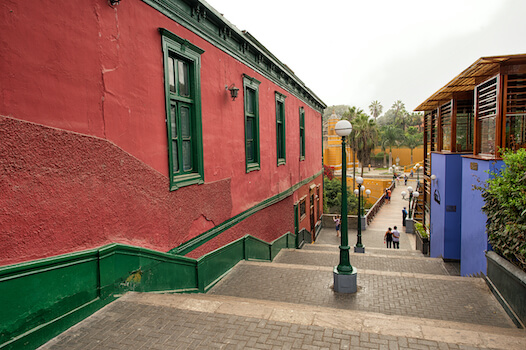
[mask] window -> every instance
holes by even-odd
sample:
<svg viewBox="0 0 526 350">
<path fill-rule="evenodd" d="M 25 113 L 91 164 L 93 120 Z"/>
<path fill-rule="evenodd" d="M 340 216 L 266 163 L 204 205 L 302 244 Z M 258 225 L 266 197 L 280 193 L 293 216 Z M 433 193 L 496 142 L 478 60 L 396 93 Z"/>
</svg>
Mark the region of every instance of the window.
<svg viewBox="0 0 526 350">
<path fill-rule="evenodd" d="M 498 92 L 498 77 L 494 77 L 476 87 L 476 91 L 475 95 L 477 99 L 477 121 L 479 129 L 478 134 L 479 139 L 478 142 L 479 147 L 478 152 L 484 154 L 495 154 L 496 148 L 495 138 L 496 136 L 496 119 L 498 108 L 497 98 Z"/>
<path fill-rule="evenodd" d="M 169 158 L 170 189 L 175 190 L 181 187 L 204 182 L 201 112 L 200 89 L 200 56 L 204 51 L 185 40 L 164 29 L 161 29 L 164 60 L 165 95 L 167 115 L 167 123 Z"/>
<path fill-rule="evenodd" d="M 305 115 L 304 108 L 300 106 L 299 113 L 299 122 L 300 128 L 299 132 L 300 144 L 300 160 L 304 160 L 305 158 Z"/>
<path fill-rule="evenodd" d="M 286 144 L 285 121 L 285 100 L 286 96 L 278 92 L 275 93 L 276 103 L 276 130 L 277 152 L 277 165 L 286 164 Z"/>
<path fill-rule="evenodd" d="M 306 216 L 306 196 L 305 196 L 300 199 L 299 211 L 300 209 L 300 221 L 302 221 Z"/>
<path fill-rule="evenodd" d="M 473 151 L 473 100 L 457 100 L 456 103 L 456 124 L 457 129 L 456 134 L 456 151 L 458 152 Z"/>
<path fill-rule="evenodd" d="M 258 96 L 260 82 L 255 79 L 245 75 L 243 80 L 244 90 L 245 127 L 245 140 L 246 162 L 246 171 L 248 172 L 260 169 L 260 156 L 259 133 L 259 105 Z"/>
</svg>

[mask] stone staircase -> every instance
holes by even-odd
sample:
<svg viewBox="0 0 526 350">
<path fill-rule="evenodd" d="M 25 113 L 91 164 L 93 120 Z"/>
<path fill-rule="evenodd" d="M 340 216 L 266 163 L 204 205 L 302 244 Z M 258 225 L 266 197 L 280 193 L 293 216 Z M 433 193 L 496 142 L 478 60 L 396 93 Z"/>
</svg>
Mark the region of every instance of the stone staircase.
<svg viewBox="0 0 526 350">
<path fill-rule="evenodd" d="M 491 349 L 526 350 L 526 331 L 516 328 L 482 278 L 458 277 L 441 259 L 427 258 L 414 249 L 410 236 L 403 231 L 399 250 L 383 248 L 383 234 L 386 228 L 401 219 L 400 206 L 405 203 L 393 196 L 392 203 L 383 206 L 381 215 L 363 233 L 366 254 L 350 253 L 350 262 L 358 272 L 358 292 L 353 294 L 340 294 L 333 291 L 333 269 L 339 262 L 338 240 L 333 229 L 326 228 L 322 230 L 315 244 L 305 244 L 302 250 L 282 249 L 273 262 L 243 261 L 238 264 L 206 294 L 179 294 L 129 293 L 44 345 L 42 349 L 85 349 L 89 348 L 132 349 L 389 349 Z M 355 237 L 352 229 L 349 237 Z"/>
</svg>

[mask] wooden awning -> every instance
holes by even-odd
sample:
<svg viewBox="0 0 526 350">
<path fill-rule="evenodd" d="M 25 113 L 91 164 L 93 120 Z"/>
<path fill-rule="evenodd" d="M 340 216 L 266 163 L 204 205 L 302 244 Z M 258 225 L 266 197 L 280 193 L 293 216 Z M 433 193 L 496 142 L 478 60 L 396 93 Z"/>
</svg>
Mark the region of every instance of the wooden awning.
<svg viewBox="0 0 526 350">
<path fill-rule="evenodd" d="M 453 98 L 454 94 L 473 91 L 477 85 L 489 78 L 497 74 L 500 70 L 501 65 L 505 64 L 507 65 L 526 61 L 526 54 L 518 55 L 496 56 L 488 57 L 482 57 L 448 83 L 418 106 L 414 111 L 427 111 L 435 108 Z"/>
</svg>

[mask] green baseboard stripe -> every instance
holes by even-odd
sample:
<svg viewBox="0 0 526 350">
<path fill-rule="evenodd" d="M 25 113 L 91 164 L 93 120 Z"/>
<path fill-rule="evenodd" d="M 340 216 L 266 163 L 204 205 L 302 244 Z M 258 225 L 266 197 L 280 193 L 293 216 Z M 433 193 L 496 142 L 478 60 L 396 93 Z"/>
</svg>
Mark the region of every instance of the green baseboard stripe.
<svg viewBox="0 0 526 350">
<path fill-rule="evenodd" d="M 231 218 L 209 230 L 169 251 L 169 253 L 177 255 L 185 255 L 204 244 L 223 232 L 239 223 L 254 214 L 288 197 L 301 187 L 311 182 L 323 173 L 323 169 L 314 175 L 296 184 L 285 191 L 263 201 L 251 208 Z"/>
<path fill-rule="evenodd" d="M 197 260 L 185 257 L 138 247 L 119 244 L 110 244 L 99 248 L 7 266 L 0 267 L 0 294 L 4 307 L 0 319 L 0 349 L 34 349 L 83 319 L 128 291 L 163 293 L 187 293 L 206 292 L 224 277 L 241 260 L 253 259 L 271 261 L 284 247 L 295 247 L 296 235 L 288 233 L 269 243 L 248 235 L 201 257 Z"/>
</svg>

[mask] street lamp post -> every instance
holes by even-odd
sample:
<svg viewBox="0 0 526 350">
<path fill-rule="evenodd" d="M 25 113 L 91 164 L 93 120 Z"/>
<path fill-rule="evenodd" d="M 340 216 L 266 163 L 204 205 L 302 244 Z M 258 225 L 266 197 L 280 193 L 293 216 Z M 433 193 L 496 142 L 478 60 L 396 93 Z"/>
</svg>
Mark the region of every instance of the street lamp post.
<svg viewBox="0 0 526 350">
<path fill-rule="evenodd" d="M 365 189 L 366 188 L 362 185 L 364 180 L 362 177 L 356 177 L 357 186 L 358 198 L 358 212 L 357 237 L 357 242 L 354 248 L 354 252 L 357 253 L 363 253 L 365 252 L 365 248 L 362 243 L 361 236 L 362 224 L 361 226 L 362 218 L 362 205 L 361 201 L 363 196 L 362 193 Z"/>
<path fill-rule="evenodd" d="M 348 223 L 347 216 L 348 212 L 347 207 L 347 183 L 346 144 L 346 137 L 352 132 L 352 126 L 350 122 L 346 120 L 340 120 L 335 127 L 335 132 L 342 137 L 342 178 L 341 223 L 341 243 L 339 247 L 340 251 L 340 256 L 339 265 L 335 267 L 333 271 L 334 279 L 334 291 L 340 293 L 355 293 L 357 290 L 357 273 L 350 263 L 349 252 L 350 248 L 348 242 Z"/>
</svg>

